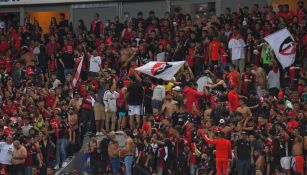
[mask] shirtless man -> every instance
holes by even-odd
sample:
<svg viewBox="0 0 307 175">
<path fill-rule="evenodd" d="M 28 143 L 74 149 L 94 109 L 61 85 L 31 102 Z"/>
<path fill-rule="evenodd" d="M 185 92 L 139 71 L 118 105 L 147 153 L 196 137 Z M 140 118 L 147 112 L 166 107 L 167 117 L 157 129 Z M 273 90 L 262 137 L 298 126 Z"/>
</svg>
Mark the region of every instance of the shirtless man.
<svg viewBox="0 0 307 175">
<path fill-rule="evenodd" d="M 73 107 L 72 106 L 68 108 L 68 122 L 70 127 L 69 128 L 69 142 L 72 144 L 73 148 L 72 147 L 73 151 L 73 152 L 77 151 L 77 146 L 76 142 L 78 129 L 78 116 L 76 112 L 75 112 Z"/>
<path fill-rule="evenodd" d="M 129 46 L 128 45 L 130 44 L 125 44 L 127 45 L 126 48 L 122 49 L 120 53 L 120 62 L 127 66 L 127 65 L 135 55 L 137 50 L 138 50 L 137 48 L 133 48 Z"/>
<path fill-rule="evenodd" d="M 304 175 L 304 164 L 303 147 L 303 139 L 301 135 L 300 135 L 298 130 L 296 128 L 293 132 L 295 136 L 294 145 L 292 147 L 292 154 L 295 159 L 295 172 L 298 174 Z"/>
<path fill-rule="evenodd" d="M 258 65 L 254 65 L 253 68 L 252 73 L 256 75 L 257 83 L 257 88 L 256 93 L 257 91 L 257 96 L 260 97 L 264 94 L 262 94 L 262 89 L 266 87 L 266 75 L 265 70 L 261 67 L 256 66 Z"/>
<path fill-rule="evenodd" d="M 239 106 L 236 111 L 242 113 L 244 119 L 252 116 L 252 113 L 249 107 L 247 106 L 246 105 L 243 99 L 239 99 Z"/>
<path fill-rule="evenodd" d="M 125 147 L 118 152 L 120 152 L 120 156 L 124 157 L 125 169 L 125 175 L 132 175 L 132 166 L 134 158 L 134 155 L 135 145 L 132 139 L 129 135 L 130 131 L 125 131 L 123 133 L 125 140 Z"/>
<path fill-rule="evenodd" d="M 169 92 L 167 92 L 164 102 L 162 106 L 161 113 L 163 114 L 164 112 L 164 116 L 167 118 L 171 118 L 172 114 L 176 111 L 176 104 L 177 102 L 172 99 L 172 94 Z"/>
<path fill-rule="evenodd" d="M 69 106 L 71 106 L 78 111 L 81 107 L 82 101 L 81 99 L 80 101 L 80 94 L 76 92 L 75 91 L 73 95 L 73 99 L 71 99 L 70 103 L 69 101 Z"/>
<path fill-rule="evenodd" d="M 255 149 L 253 153 L 254 156 L 252 157 L 254 157 L 253 162 L 255 166 L 256 171 L 257 170 L 261 170 L 259 171 L 264 172 L 265 160 L 264 156 L 262 154 L 261 156 L 261 151 L 257 149 Z"/>
<path fill-rule="evenodd" d="M 25 161 L 27 157 L 27 151 L 25 147 L 20 144 L 20 141 L 16 140 L 13 142 L 14 148 L 12 155 L 12 169 L 15 170 L 11 173 L 14 175 L 20 175 L 24 174 L 25 162 Z"/>
<path fill-rule="evenodd" d="M 119 150 L 119 144 L 116 138 L 116 135 L 114 131 L 113 131 L 108 134 L 107 135 L 107 136 L 110 140 L 108 147 L 108 153 L 110 162 L 112 169 L 112 174 L 117 175 L 119 174 L 120 167 Z"/>
<path fill-rule="evenodd" d="M 207 120 L 211 118 L 212 109 L 210 104 L 208 103 L 206 103 L 206 110 L 204 112 L 204 120 Z"/>
</svg>

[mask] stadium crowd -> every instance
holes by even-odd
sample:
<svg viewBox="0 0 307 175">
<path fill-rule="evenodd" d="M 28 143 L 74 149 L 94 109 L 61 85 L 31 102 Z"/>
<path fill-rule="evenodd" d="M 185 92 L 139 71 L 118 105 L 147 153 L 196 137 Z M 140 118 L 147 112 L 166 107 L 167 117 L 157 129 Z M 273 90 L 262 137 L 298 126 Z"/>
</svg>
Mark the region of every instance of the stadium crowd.
<svg viewBox="0 0 307 175">
<path fill-rule="evenodd" d="M 96 13 L 90 26 L 86 26 L 81 18 L 78 22 L 78 26 L 75 30 L 62 13 L 60 22 L 52 17 L 48 33 L 44 34 L 38 22 L 26 19 L 21 27 L 15 19 L 0 18 L 0 167 L 0 174 L 25 175 L 50 175 L 67 164 L 66 159 L 81 150 L 84 136 L 90 136 L 90 142 L 84 147 L 85 170 L 88 174 L 163 175 L 203 175 L 222 174 L 245 175 L 306 174 L 307 142 L 307 13 L 303 1 L 298 1 L 299 8 L 293 13 L 287 4 L 278 6 L 279 11 L 275 12 L 270 5 L 262 8 L 257 4 L 234 11 L 228 8 L 219 16 L 212 10 L 205 14 L 202 8 L 197 11 L 195 16 L 181 13 L 181 9 L 177 8 L 172 12 L 166 12 L 161 19 L 157 18 L 154 11 L 150 11 L 147 19 L 143 19 L 143 13 L 139 12 L 136 17 L 125 16 L 125 21 L 121 23 L 118 17 L 102 22 Z M 273 50 L 263 39 L 270 34 L 285 27 L 290 31 L 296 42 L 296 59 L 293 65 L 284 70 L 276 60 Z M 165 81 L 147 76 L 134 69 L 151 61 L 183 61 L 187 61 L 171 81 Z M 124 134 L 125 146 L 119 148 L 119 141 L 115 138 L 118 131 Z M 80 76 L 75 86 L 73 81 L 78 64 L 82 64 Z M 97 138 L 101 135 L 108 136 L 101 140 Z"/>
</svg>

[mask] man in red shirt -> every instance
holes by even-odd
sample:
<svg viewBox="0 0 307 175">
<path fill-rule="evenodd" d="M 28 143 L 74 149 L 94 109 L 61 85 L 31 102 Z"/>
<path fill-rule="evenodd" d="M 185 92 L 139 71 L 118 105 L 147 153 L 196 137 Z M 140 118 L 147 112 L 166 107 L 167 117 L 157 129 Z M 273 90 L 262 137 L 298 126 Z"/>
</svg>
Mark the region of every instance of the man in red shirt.
<svg viewBox="0 0 307 175">
<path fill-rule="evenodd" d="M 194 114 L 199 112 L 200 110 L 199 103 L 199 99 L 204 96 L 204 93 L 202 92 L 198 92 L 193 85 L 193 83 L 192 82 L 188 82 L 188 84 L 184 87 L 183 91 L 185 98 L 185 102 L 186 108 L 189 113 L 194 113 Z"/>
<path fill-rule="evenodd" d="M 216 139 L 212 139 L 208 138 L 206 134 L 202 135 L 202 133 L 200 133 L 207 143 L 212 144 L 214 144 L 216 147 L 216 167 L 217 171 L 216 175 L 221 175 L 223 171 L 223 175 L 227 175 L 228 173 L 228 162 L 230 158 L 231 160 L 232 154 L 232 150 L 231 143 L 229 140 L 225 139 L 225 134 L 224 132 L 220 132 L 217 134 L 218 138 Z"/>
<path fill-rule="evenodd" d="M 230 92 L 229 90 L 228 97 L 228 103 L 229 101 L 231 111 L 234 111 L 232 112 L 236 111 L 236 110 L 239 106 L 239 94 L 237 92 L 238 87 L 236 86 L 232 86 L 233 88 Z"/>
</svg>

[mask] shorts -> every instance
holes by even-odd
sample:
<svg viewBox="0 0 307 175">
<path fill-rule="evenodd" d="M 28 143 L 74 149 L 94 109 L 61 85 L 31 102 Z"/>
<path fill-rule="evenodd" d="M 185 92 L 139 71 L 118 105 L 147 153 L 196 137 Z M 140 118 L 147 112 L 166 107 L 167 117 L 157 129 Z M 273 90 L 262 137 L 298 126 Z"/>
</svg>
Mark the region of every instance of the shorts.
<svg viewBox="0 0 307 175">
<path fill-rule="evenodd" d="M 93 72 L 89 71 L 88 74 L 88 76 L 93 77 L 98 77 L 99 75 L 99 73 L 95 72 Z"/>
<path fill-rule="evenodd" d="M 291 167 L 291 163 L 292 157 L 282 157 L 280 160 L 280 162 L 282 169 L 289 170 Z"/>
<path fill-rule="evenodd" d="M 141 107 L 140 105 L 129 105 L 128 108 L 128 114 L 129 116 L 140 115 Z"/>
<path fill-rule="evenodd" d="M 126 112 L 118 112 L 118 116 L 121 117 L 125 117 L 126 116 Z"/>
<path fill-rule="evenodd" d="M 99 103 L 95 103 L 94 109 L 95 117 L 96 122 L 98 120 L 105 120 L 106 117 L 105 112 L 105 108 L 103 104 Z"/>
<path fill-rule="evenodd" d="M 152 103 L 151 104 L 153 109 L 158 109 L 159 111 L 162 107 L 162 101 L 156 100 L 152 100 Z"/>
<path fill-rule="evenodd" d="M 296 173 L 304 173 L 304 159 L 303 155 L 297 155 L 299 156 L 295 156 L 294 159 L 294 166 L 293 166 Z"/>
<path fill-rule="evenodd" d="M 118 111 L 117 109 L 118 113 L 119 118 L 120 117 L 124 117 L 128 114 L 127 113 L 125 106 L 121 107 L 118 107 Z"/>
</svg>

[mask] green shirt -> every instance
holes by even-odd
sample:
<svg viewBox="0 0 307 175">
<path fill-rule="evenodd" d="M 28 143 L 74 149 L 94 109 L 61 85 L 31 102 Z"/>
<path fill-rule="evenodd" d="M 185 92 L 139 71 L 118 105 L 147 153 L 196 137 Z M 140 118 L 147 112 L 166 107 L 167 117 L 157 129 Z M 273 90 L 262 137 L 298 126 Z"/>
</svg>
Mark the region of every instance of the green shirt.
<svg viewBox="0 0 307 175">
<path fill-rule="evenodd" d="M 264 44 L 262 47 L 261 55 L 262 63 L 265 64 L 271 64 L 271 58 L 272 60 L 271 55 L 271 50 L 272 50 L 270 46 L 268 44 Z"/>
</svg>

